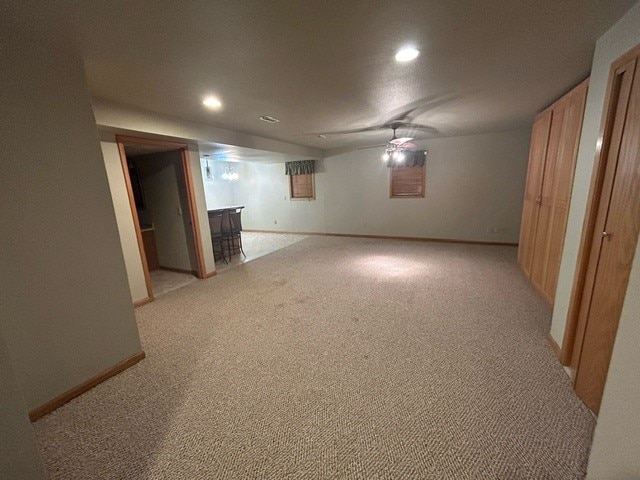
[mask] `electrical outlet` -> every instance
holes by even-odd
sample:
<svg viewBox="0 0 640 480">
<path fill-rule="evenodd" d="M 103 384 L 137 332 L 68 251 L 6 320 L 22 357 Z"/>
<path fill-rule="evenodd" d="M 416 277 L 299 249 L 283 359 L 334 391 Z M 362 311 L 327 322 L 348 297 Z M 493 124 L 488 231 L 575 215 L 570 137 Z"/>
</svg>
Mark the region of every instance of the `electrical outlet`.
<svg viewBox="0 0 640 480">
<path fill-rule="evenodd" d="M 278 223 L 277 220 L 274 220 L 274 224 L 277 224 Z"/>
</svg>

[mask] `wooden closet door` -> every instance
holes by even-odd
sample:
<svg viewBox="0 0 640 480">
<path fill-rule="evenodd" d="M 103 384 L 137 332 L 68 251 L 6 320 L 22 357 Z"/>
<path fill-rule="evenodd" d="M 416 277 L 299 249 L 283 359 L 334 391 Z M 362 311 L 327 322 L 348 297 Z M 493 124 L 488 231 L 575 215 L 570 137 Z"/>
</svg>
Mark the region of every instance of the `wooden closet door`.
<svg viewBox="0 0 640 480">
<path fill-rule="evenodd" d="M 530 277 L 538 217 L 538 204 L 541 193 L 549 135 L 552 114 L 550 109 L 539 115 L 533 124 L 529 160 L 523 208 L 518 255 L 518 262 L 526 275 Z"/>
<path fill-rule="evenodd" d="M 544 273 L 541 285 L 542 293 L 550 303 L 554 302 L 565 236 L 577 154 L 582 126 L 588 86 L 588 80 L 586 80 L 570 92 L 563 117 L 563 125 L 554 165 L 551 189 L 551 208 L 546 243 L 544 250 Z"/>
<path fill-rule="evenodd" d="M 572 366 L 576 366 L 575 390 L 589 408 L 598 413 L 600 406 L 625 295 L 640 228 L 640 65 L 636 57 L 615 70 L 612 80 L 610 103 L 607 114 L 610 118 L 605 131 L 602 158 L 606 163 L 591 246 L 589 261 L 580 311 Z"/>
<path fill-rule="evenodd" d="M 535 287 L 550 301 L 543 288 L 545 279 L 548 261 L 548 252 L 552 210 L 554 198 L 554 179 L 557 174 L 558 155 L 565 128 L 565 117 L 567 113 L 569 104 L 569 97 L 564 97 L 552 108 L 552 115 L 547 152 L 538 211 L 538 223 L 534 238 L 533 257 L 530 278 Z"/>
</svg>

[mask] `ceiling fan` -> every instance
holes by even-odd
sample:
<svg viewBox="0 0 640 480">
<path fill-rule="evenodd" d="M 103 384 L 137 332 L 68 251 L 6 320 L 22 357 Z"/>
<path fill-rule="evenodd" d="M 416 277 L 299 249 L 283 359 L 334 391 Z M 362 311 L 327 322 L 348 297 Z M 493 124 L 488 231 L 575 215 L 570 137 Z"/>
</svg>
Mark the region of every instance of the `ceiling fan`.
<svg viewBox="0 0 640 480">
<path fill-rule="evenodd" d="M 396 133 L 396 129 L 407 126 L 405 124 L 398 122 L 393 123 L 388 126 L 393 130 L 393 136 L 388 142 L 389 145 L 393 145 L 397 148 L 407 149 L 411 150 L 411 149 L 415 148 L 415 144 L 409 142 L 415 138 L 413 137 L 403 137 L 397 138 Z"/>
<path fill-rule="evenodd" d="M 393 130 L 393 135 L 386 145 L 379 145 L 386 147 L 381 159 L 386 163 L 391 159 L 397 162 L 404 162 L 406 153 L 415 150 L 416 145 L 412 143 L 413 137 L 403 137 L 397 138 L 396 133 L 397 129 L 405 126 L 405 124 L 398 122 L 394 122 L 388 126 Z"/>
<path fill-rule="evenodd" d="M 323 138 L 330 136 L 354 134 L 390 129 L 394 130 L 394 138 L 391 139 L 397 142 L 400 139 L 395 138 L 395 130 L 400 128 L 412 131 L 418 130 L 432 134 L 439 134 L 438 130 L 431 126 L 414 122 L 414 119 L 435 108 L 451 101 L 457 98 L 450 92 L 436 95 L 419 99 L 411 103 L 405 105 L 394 111 L 390 112 L 390 117 L 381 124 L 367 126 L 359 128 L 350 129 L 335 131 L 318 132 L 313 135 Z"/>
</svg>

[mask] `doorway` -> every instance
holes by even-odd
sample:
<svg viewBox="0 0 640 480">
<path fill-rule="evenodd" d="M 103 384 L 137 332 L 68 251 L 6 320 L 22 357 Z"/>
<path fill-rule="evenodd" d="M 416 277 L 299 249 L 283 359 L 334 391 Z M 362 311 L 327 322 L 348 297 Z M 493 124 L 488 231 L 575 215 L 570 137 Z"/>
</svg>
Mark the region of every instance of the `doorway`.
<svg viewBox="0 0 640 480">
<path fill-rule="evenodd" d="M 187 284 L 197 278 L 205 278 L 203 255 L 190 166 L 186 144 L 126 136 L 116 136 L 136 234 L 148 297 L 134 304 L 138 306 L 151 302 L 158 295 Z"/>
<path fill-rule="evenodd" d="M 580 254 L 563 347 L 563 352 L 574 373 L 574 385 L 576 392 L 596 415 L 599 411 L 631 269 L 640 231 L 640 45 L 613 63 L 610 74 L 603 120 L 601 150 L 596 161 L 581 243 Z"/>
</svg>

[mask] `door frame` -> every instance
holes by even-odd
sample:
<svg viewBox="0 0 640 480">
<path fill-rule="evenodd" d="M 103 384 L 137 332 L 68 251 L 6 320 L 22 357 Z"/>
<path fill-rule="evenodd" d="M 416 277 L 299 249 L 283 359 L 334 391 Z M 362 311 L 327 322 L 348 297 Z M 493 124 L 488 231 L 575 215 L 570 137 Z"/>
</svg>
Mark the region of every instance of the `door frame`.
<svg viewBox="0 0 640 480">
<path fill-rule="evenodd" d="M 582 230 L 577 262 L 575 271 L 561 351 L 560 358 L 562 365 L 570 367 L 572 379 L 574 380 L 582 345 L 578 340 L 583 338 L 587 326 L 579 322 L 582 301 L 584 296 L 593 237 L 602 193 L 605 170 L 607 166 L 606 159 L 610 147 L 613 123 L 617 107 L 617 103 L 614 88 L 616 75 L 616 71 L 634 58 L 640 56 L 640 46 L 639 44 L 612 63 L 610 68 L 605 99 L 589 193 Z"/>
<path fill-rule="evenodd" d="M 130 206 L 145 279 L 148 297 L 133 304 L 137 307 L 146 304 L 154 300 L 152 285 L 138 217 L 128 166 L 125 149 L 125 145 L 141 145 L 167 147 L 180 151 L 182 167 L 188 200 L 191 228 L 194 242 L 197 267 L 197 278 L 204 279 L 213 275 L 207 275 L 204 260 L 204 255 L 197 211 L 197 206 L 191 167 L 188 151 L 188 147 L 186 143 L 123 135 L 116 135 L 116 143 L 118 148 Z"/>
</svg>

